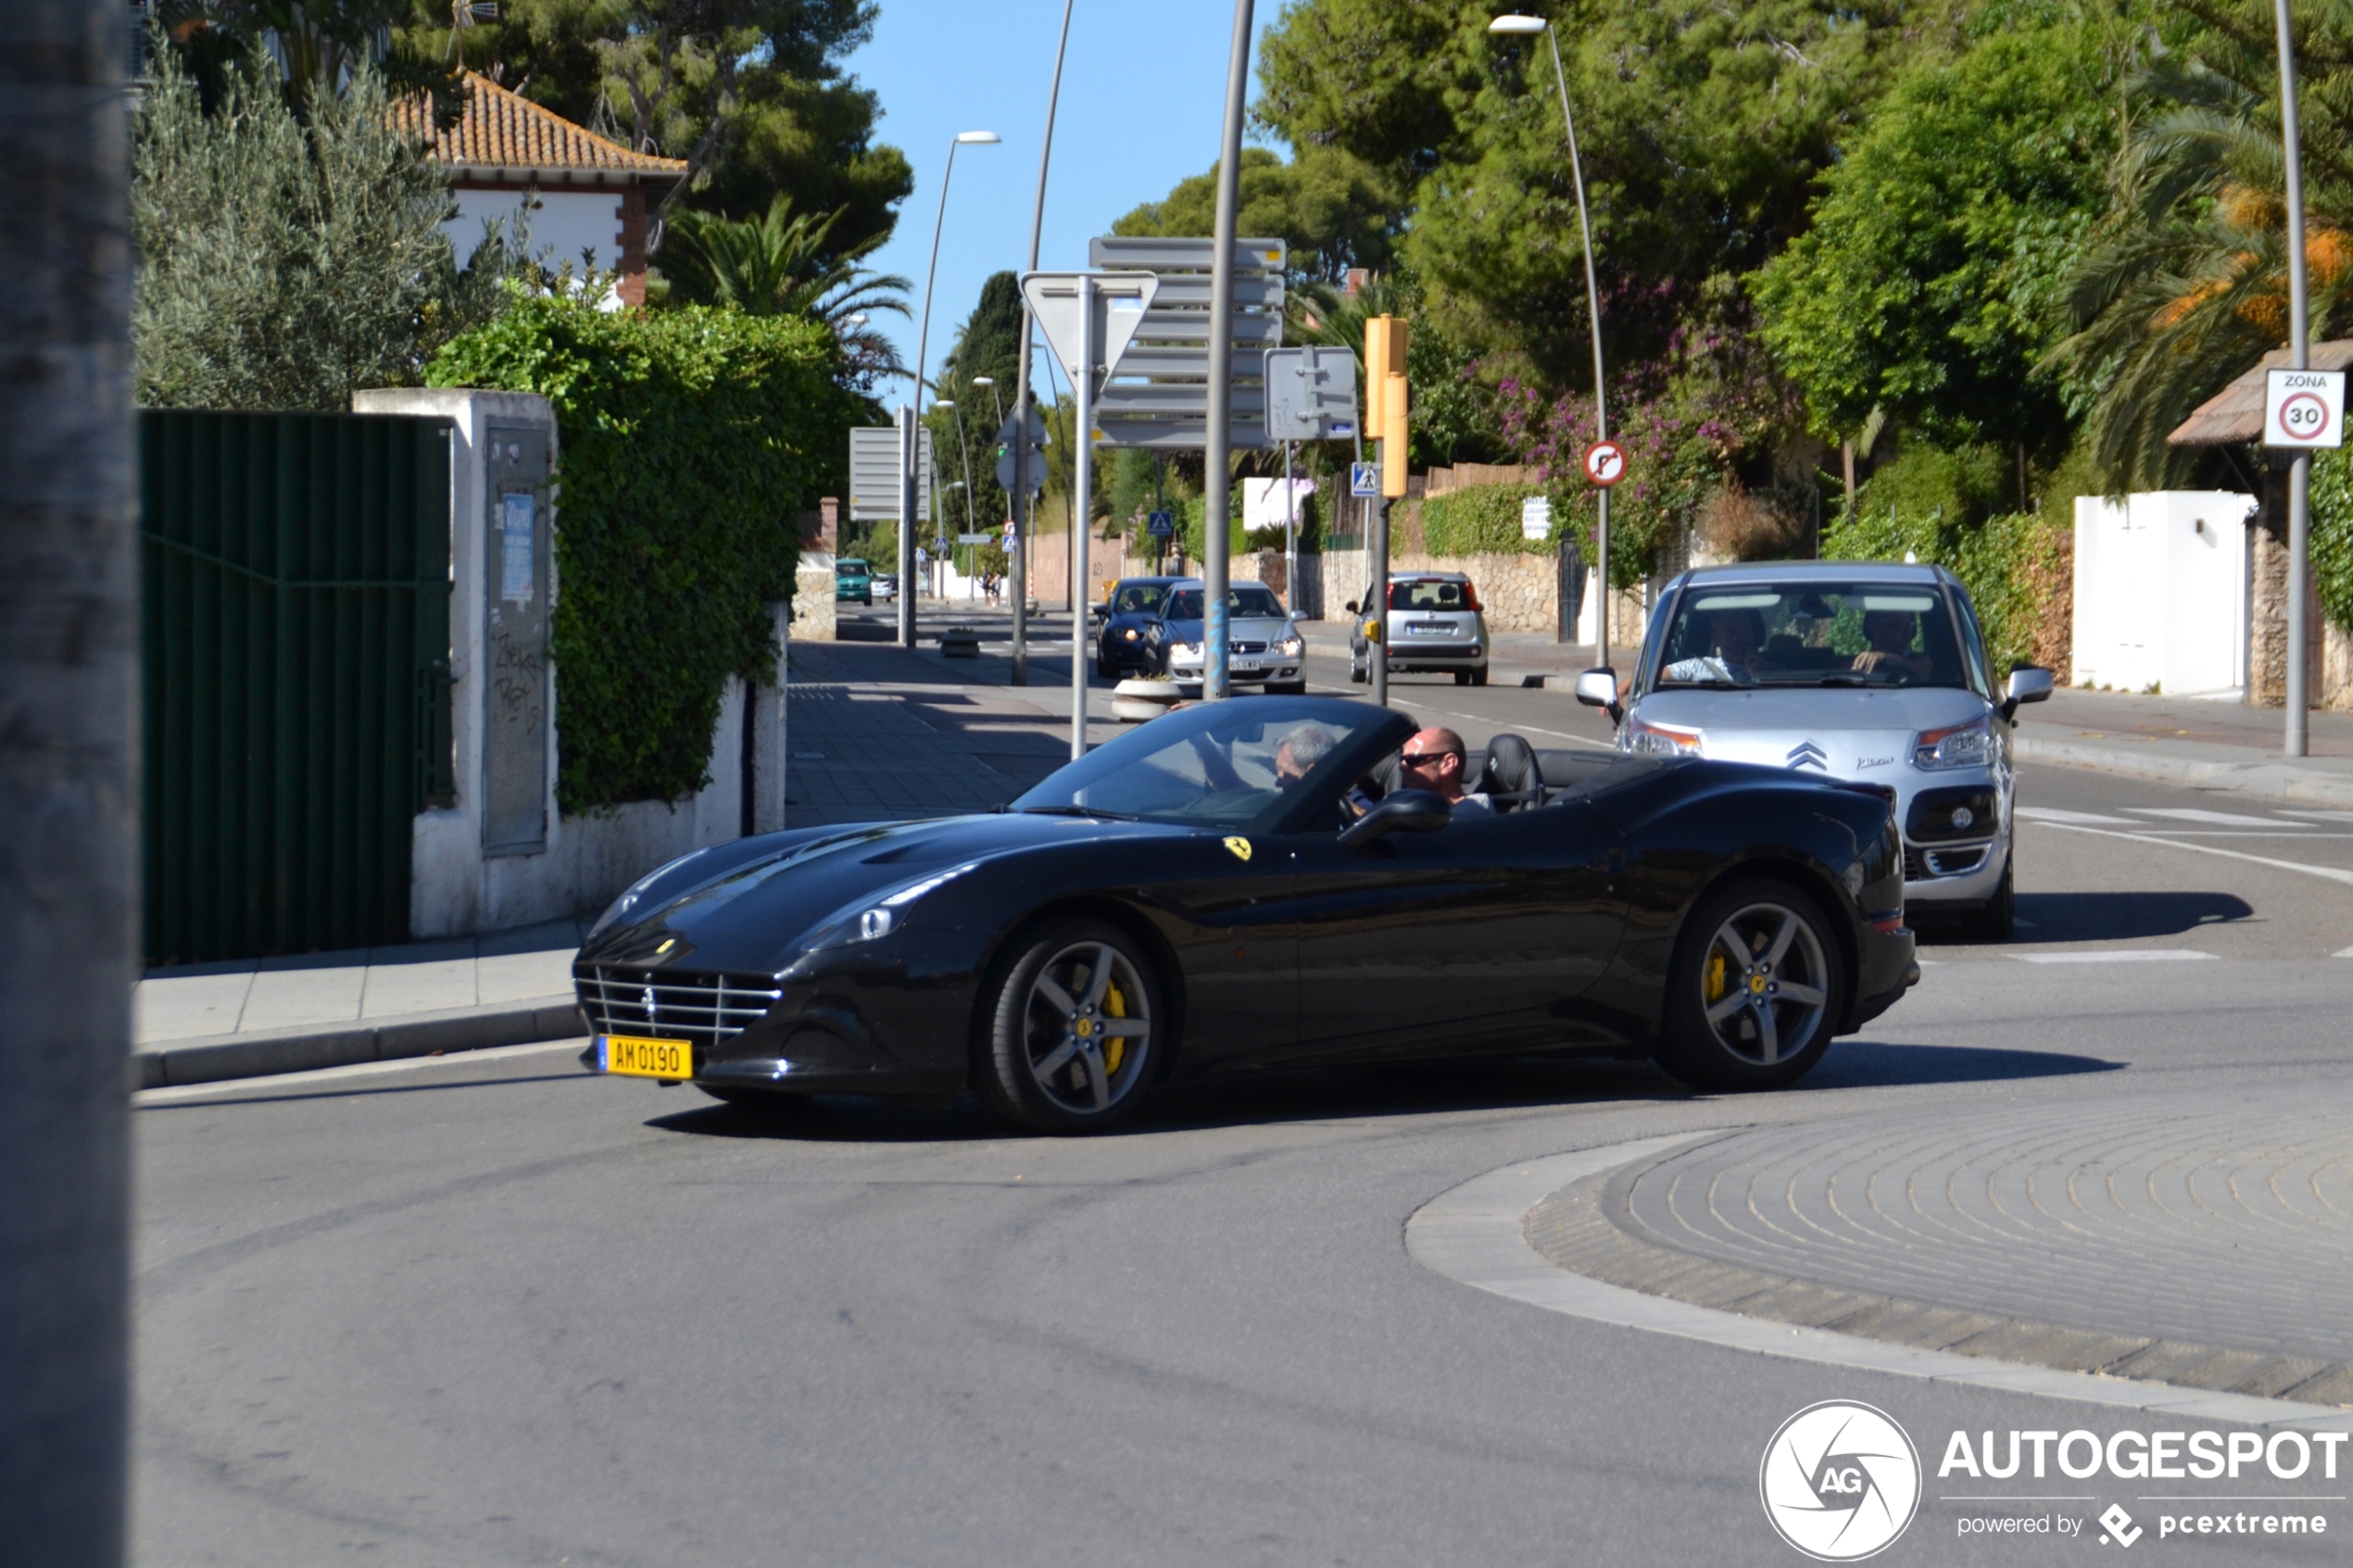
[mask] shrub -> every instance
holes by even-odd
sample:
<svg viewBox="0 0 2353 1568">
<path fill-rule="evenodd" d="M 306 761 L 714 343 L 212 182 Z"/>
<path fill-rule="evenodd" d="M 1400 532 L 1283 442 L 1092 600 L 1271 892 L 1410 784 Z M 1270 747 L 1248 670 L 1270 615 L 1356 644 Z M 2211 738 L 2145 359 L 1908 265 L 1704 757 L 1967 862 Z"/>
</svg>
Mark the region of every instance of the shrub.
<svg viewBox="0 0 2353 1568">
<path fill-rule="evenodd" d="M 549 646 L 559 674 L 559 801 L 567 814 L 643 799 L 674 799 L 705 787 L 718 709 L 728 675 L 769 676 L 776 651 L 764 604 L 792 597 L 799 546 L 797 515 L 843 481 L 849 427 L 862 410 L 838 384 L 839 351 L 830 332 L 808 320 L 700 307 L 607 313 L 566 296 L 519 297 L 506 316 L 446 345 L 429 369 L 430 384 L 541 393 L 559 419 L 560 505 L 555 542 L 559 585 Z"/>
<path fill-rule="evenodd" d="M 1420 513 L 1425 548 L 1431 556 L 1463 556 L 1480 553 L 1551 553 L 1554 546 L 1549 540 L 1525 540 L 1521 523 L 1521 506 L 1528 497 L 1546 493 L 1541 487 L 1517 483 L 1487 483 L 1463 487 L 1425 497 Z M 1555 527 L 1571 513 L 1562 496 L 1554 495 Z"/>
<path fill-rule="evenodd" d="M 2353 633 L 2353 457 L 2341 448 L 2319 453 L 2314 461 L 2310 483 L 2309 558 L 2324 617 L 2334 625 Z"/>
<path fill-rule="evenodd" d="M 1921 563 L 1945 566 L 1960 580 L 1977 608 L 1997 679 L 2020 663 L 2044 665 L 2064 673 L 2069 665 L 2070 636 L 2072 521 L 2044 513 L 2001 513 L 1971 524 L 1871 508 L 1833 524 L 1825 531 L 1821 553 L 1826 559 L 1901 560 L 1910 552 Z"/>
</svg>

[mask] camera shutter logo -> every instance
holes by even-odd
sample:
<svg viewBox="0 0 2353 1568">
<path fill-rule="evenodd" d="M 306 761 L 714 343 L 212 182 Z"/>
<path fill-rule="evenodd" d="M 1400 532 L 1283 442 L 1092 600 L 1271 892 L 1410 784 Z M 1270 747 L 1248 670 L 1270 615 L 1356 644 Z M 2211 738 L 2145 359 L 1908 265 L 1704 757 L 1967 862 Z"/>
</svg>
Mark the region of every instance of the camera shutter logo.
<svg viewBox="0 0 2353 1568">
<path fill-rule="evenodd" d="M 1843 1562 L 1869 1558 L 1900 1537 L 1915 1515 L 1919 1499 L 1921 1470 L 1917 1451 L 1902 1427 L 1880 1410 L 1859 1403 L 1831 1399 L 1806 1408 L 1785 1421 L 1768 1445 L 1760 1469 L 1760 1494 L 1769 1522 L 1789 1545 L 1816 1561 Z"/>
</svg>

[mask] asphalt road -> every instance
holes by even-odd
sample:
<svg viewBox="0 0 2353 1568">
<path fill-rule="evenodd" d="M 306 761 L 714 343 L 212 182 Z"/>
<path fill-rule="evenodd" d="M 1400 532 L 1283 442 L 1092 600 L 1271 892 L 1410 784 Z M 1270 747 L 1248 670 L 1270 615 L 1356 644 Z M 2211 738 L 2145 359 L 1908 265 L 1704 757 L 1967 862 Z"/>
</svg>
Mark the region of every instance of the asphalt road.
<svg viewBox="0 0 2353 1568">
<path fill-rule="evenodd" d="M 145 1564 L 742 1564 L 1795 1563 L 1758 1503 L 1759 1456 L 1792 1412 L 1828 1398 L 1868 1400 L 1901 1422 L 1929 1464 L 1928 1499 L 1884 1562 L 2036 1562 L 2097 1546 L 2096 1511 L 2116 1500 L 2141 1518 L 2136 1556 L 2215 1562 L 2342 1560 L 2353 1475 L 2205 1489 L 2325 1514 L 2336 1538 L 2158 1539 L 2145 1481 L 2059 1482 L 2011 1512 L 2077 1519 L 2080 1535 L 1961 1535 L 1988 1508 L 1933 1474 L 1949 1432 L 2164 1426 L 2162 1415 L 1785 1360 L 1580 1320 L 1468 1288 L 1407 1256 L 1406 1220 L 1451 1187 L 1518 1160 L 1691 1130 L 1822 1124 L 1844 1136 L 1931 1112 L 2075 1111 L 2089 1128 L 2152 1098 L 2289 1098 L 2317 1117 L 2347 1110 L 2353 938 L 2353 820 L 2047 767 L 2023 775 L 2019 941 L 1998 948 L 1931 942 L 1923 985 L 1790 1093 L 1752 1098 L 1692 1097 L 1648 1066 L 1524 1061 L 1305 1074 L 1174 1091 L 1121 1135 L 1067 1142 L 1005 1135 L 969 1103 L 919 1110 L 846 1100 L 763 1117 L 674 1090 L 583 1076 L 561 1047 L 141 1097 L 135 1551 Z M 1399 702 L 1462 726 L 1575 733 L 1588 720 L 1560 695 L 1407 681 Z"/>
</svg>

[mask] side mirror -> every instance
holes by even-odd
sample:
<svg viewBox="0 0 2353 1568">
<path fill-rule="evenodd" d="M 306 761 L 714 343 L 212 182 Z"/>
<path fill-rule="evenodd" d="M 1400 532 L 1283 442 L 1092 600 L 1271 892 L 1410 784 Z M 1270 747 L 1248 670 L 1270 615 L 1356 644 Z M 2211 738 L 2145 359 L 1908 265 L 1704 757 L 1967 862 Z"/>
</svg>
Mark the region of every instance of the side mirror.
<svg viewBox="0 0 2353 1568">
<path fill-rule="evenodd" d="M 2018 666 L 2013 669 L 2007 683 L 2006 696 L 2000 709 L 2006 720 L 2011 717 L 2017 707 L 2022 704 L 2045 701 L 2050 697 L 2055 685 L 2055 676 L 2049 669 L 2032 666 Z"/>
<path fill-rule="evenodd" d="M 1366 844 L 1393 832 L 1430 832 L 1444 828 L 1451 822 L 1452 806 L 1441 797 L 1431 791 L 1404 788 L 1388 796 L 1340 834 L 1339 843 L 1352 847 Z"/>
<path fill-rule="evenodd" d="M 1358 613 L 1359 601 L 1352 599 L 1345 602 L 1345 608 L 1352 615 Z"/>
<path fill-rule="evenodd" d="M 1614 669 L 1604 667 L 1582 671 L 1575 681 L 1575 696 L 1581 704 L 1604 709 L 1615 721 L 1623 719 L 1617 677 Z"/>
</svg>

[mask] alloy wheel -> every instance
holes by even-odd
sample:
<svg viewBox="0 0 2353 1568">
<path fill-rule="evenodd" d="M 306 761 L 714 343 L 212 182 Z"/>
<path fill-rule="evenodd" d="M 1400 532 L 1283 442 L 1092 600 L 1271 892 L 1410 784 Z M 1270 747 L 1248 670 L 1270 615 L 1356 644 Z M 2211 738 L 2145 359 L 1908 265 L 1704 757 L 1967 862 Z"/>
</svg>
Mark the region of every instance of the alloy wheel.
<svg viewBox="0 0 2353 1568">
<path fill-rule="evenodd" d="M 1030 1072 L 1039 1092 L 1057 1108 L 1076 1115 L 1100 1114 L 1124 1099 L 1143 1078 L 1151 1034 L 1150 993 L 1133 963 L 1116 948 L 1101 941 L 1080 941 L 1062 948 L 1041 967 L 1030 985 L 1024 1010 L 1025 1042 Z"/>
<path fill-rule="evenodd" d="M 1721 1047 L 1738 1059 L 1767 1067 L 1804 1050 L 1827 1025 L 1829 971 L 1819 941 L 1809 923 L 1796 912 L 1777 903 L 1758 902 L 1741 909 L 1718 926 L 1699 966 L 1704 1018 Z"/>
</svg>

